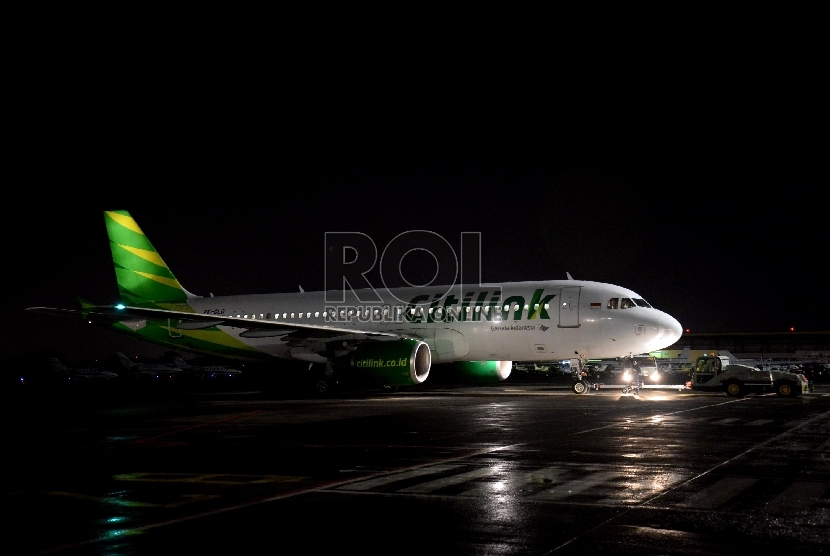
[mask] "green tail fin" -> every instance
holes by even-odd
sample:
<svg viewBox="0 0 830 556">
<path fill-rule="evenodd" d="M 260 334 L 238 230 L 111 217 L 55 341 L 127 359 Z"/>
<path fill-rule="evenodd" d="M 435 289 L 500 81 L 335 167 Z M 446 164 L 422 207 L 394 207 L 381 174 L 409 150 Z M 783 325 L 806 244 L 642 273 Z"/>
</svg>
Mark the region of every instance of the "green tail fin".
<svg viewBox="0 0 830 556">
<path fill-rule="evenodd" d="M 126 211 L 105 211 L 105 219 L 121 301 L 129 305 L 145 307 L 157 307 L 169 309 L 181 309 L 180 304 L 184 304 L 189 297 L 196 297 L 184 289 L 172 273 L 130 214 Z"/>
</svg>

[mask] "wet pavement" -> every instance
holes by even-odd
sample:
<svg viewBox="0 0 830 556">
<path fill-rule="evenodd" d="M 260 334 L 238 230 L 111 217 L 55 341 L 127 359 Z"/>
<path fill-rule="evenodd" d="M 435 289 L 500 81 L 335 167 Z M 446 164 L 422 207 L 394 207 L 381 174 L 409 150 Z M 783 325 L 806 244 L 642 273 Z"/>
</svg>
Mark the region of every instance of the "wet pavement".
<svg viewBox="0 0 830 556">
<path fill-rule="evenodd" d="M 383 393 L 375 391 L 343 391 L 323 400 L 251 390 L 125 392 L 102 389 L 88 392 L 38 393 L 17 391 L 5 397 L 3 513 L 5 551 L 16 554 L 133 554 L 212 551 L 240 554 L 274 552 L 389 554 L 734 554 L 795 550 L 801 555 L 830 552 L 830 391 L 822 388 L 796 399 L 754 394 L 741 399 L 669 389 L 647 389 L 633 397 L 612 386 L 581 396 L 550 380 L 510 380 L 491 386 L 434 385 Z"/>
</svg>

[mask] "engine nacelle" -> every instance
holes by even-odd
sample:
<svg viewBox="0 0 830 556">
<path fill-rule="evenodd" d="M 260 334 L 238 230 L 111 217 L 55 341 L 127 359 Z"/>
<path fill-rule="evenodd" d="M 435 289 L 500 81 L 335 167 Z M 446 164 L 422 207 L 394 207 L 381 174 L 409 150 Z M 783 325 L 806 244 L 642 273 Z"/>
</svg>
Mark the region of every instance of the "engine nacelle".
<svg viewBox="0 0 830 556">
<path fill-rule="evenodd" d="M 493 383 L 500 382 L 509 377 L 512 369 L 512 361 L 465 361 L 463 362 L 455 362 L 440 366 L 441 372 L 446 372 L 448 376 L 467 382 L 478 383 Z"/>
<path fill-rule="evenodd" d="M 421 384 L 427 379 L 431 365 L 431 355 L 428 345 L 422 340 L 408 340 L 384 341 L 361 344 L 348 356 L 348 370 L 346 374 L 350 377 L 360 381 L 392 386 L 403 386 Z"/>
</svg>

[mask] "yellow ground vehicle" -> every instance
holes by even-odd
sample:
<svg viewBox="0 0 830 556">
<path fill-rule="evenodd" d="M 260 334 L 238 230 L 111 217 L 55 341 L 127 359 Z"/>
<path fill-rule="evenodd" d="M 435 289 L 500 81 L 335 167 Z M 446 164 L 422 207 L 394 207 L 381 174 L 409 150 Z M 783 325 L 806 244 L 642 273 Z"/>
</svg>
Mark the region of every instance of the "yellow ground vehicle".
<svg viewBox="0 0 830 556">
<path fill-rule="evenodd" d="M 765 370 L 747 365 L 730 363 L 729 358 L 725 356 L 702 355 L 696 360 L 689 384 L 692 390 L 705 391 L 723 391 L 729 396 L 740 397 L 750 393 L 769 393 L 773 392 L 780 396 L 787 397 L 795 397 L 809 391 L 809 383 L 805 375 L 776 370 Z"/>
</svg>

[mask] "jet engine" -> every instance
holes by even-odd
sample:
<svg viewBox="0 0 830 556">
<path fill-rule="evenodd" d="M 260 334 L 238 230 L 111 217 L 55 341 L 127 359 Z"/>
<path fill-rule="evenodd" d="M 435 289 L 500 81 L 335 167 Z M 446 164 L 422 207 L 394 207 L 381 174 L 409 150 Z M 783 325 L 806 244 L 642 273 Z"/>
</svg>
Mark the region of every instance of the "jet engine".
<svg viewBox="0 0 830 556">
<path fill-rule="evenodd" d="M 428 377 L 431 365 L 431 355 L 428 345 L 423 341 L 411 339 L 406 340 L 384 341 L 360 344 L 348 357 L 348 367 L 345 374 L 350 377 L 360 381 L 392 386 L 404 386 L 422 384 Z"/>
</svg>

